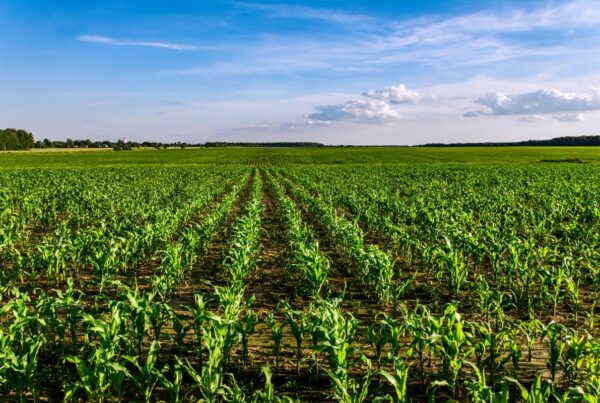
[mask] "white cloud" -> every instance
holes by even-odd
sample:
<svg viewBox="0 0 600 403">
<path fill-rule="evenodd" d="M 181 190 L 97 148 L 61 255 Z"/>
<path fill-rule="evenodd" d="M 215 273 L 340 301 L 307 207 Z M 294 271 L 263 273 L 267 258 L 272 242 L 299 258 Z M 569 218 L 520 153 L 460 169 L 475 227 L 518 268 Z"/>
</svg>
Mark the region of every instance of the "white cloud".
<svg viewBox="0 0 600 403">
<path fill-rule="evenodd" d="M 587 57 L 582 63 L 590 69 L 598 63 L 600 53 L 597 39 L 600 23 L 600 8 L 592 1 L 568 1 L 561 4 L 551 2 L 525 4 L 511 7 L 494 7 L 485 11 L 450 16 L 446 14 L 430 14 L 425 17 L 403 19 L 392 16 L 369 15 L 282 3 L 234 2 L 239 8 L 261 12 L 269 17 L 290 18 L 335 24 L 334 30 L 314 33 L 274 32 L 253 37 L 251 44 L 241 41 L 220 43 L 218 49 L 228 48 L 227 58 L 170 72 L 175 74 L 202 75 L 290 74 L 298 71 L 349 72 L 375 73 L 404 65 L 419 79 L 429 82 L 441 79 L 429 69 L 453 70 L 458 79 L 467 79 L 470 72 L 468 68 L 488 68 L 502 71 L 503 75 L 532 75 L 549 66 L 557 70 L 569 66 L 583 54 Z M 499 62 L 515 61 L 509 68 L 499 69 Z"/>
<path fill-rule="evenodd" d="M 280 4 L 263 4 L 251 2 L 236 2 L 234 4 L 255 10 L 267 12 L 271 17 L 275 17 L 310 20 L 341 24 L 349 24 L 354 25 L 358 23 L 366 22 L 373 19 L 365 15 L 338 11 L 329 9 L 304 6 L 300 5 Z"/>
<path fill-rule="evenodd" d="M 568 93 L 553 89 L 546 89 L 522 93 L 510 94 L 499 92 L 488 93 L 482 97 L 476 99 L 475 103 L 489 108 L 485 110 L 469 111 L 462 116 L 471 117 L 490 115 L 525 115 L 554 114 L 555 119 L 562 122 L 582 121 L 583 116 L 580 112 L 600 110 L 600 90 L 593 88 L 586 92 L 574 92 Z"/>
<path fill-rule="evenodd" d="M 553 115 L 553 118 L 560 122 L 582 122 L 586 119 L 584 119 L 584 115 L 581 113 L 558 113 Z"/>
<path fill-rule="evenodd" d="M 144 47 L 159 48 L 183 51 L 191 51 L 200 49 L 198 46 L 186 45 L 175 43 L 148 41 L 119 40 L 104 36 L 94 35 L 82 35 L 77 37 L 77 40 L 84 42 L 117 46 L 125 46 Z"/>
<path fill-rule="evenodd" d="M 438 100 L 435 96 L 431 95 L 423 96 L 417 92 L 408 90 L 404 84 L 399 84 L 386 87 L 382 89 L 372 90 L 367 91 L 361 94 L 365 99 L 356 99 L 337 104 L 315 106 L 316 112 L 304 115 L 305 119 L 311 119 L 315 121 L 330 122 L 352 121 L 366 123 L 384 123 L 402 119 L 401 115 L 395 107 L 395 105 L 404 104 L 412 105 L 420 103 L 426 100 Z"/>
<path fill-rule="evenodd" d="M 595 1 L 576 1 L 559 4 L 553 4 L 536 8 L 521 8 L 507 12 L 478 12 L 436 21 L 424 20 L 430 24 L 424 24 L 415 31 L 422 39 L 433 38 L 441 38 L 474 33 L 496 34 L 525 32 L 529 31 L 568 28 L 572 30 L 596 26 L 600 20 L 600 9 Z"/>
<path fill-rule="evenodd" d="M 312 120 L 332 122 L 341 121 L 355 121 L 371 123 L 380 123 L 388 121 L 400 119 L 401 115 L 386 102 L 379 100 L 368 100 L 359 99 L 346 102 L 342 104 L 316 106 L 317 112 L 306 115 L 307 118 Z"/>
<path fill-rule="evenodd" d="M 400 84 L 395 86 L 394 85 L 377 90 L 370 90 L 362 94 L 363 96 L 395 104 L 415 104 L 427 100 L 435 100 L 435 96 L 423 96 L 417 92 L 407 90 L 405 84 Z"/>
</svg>

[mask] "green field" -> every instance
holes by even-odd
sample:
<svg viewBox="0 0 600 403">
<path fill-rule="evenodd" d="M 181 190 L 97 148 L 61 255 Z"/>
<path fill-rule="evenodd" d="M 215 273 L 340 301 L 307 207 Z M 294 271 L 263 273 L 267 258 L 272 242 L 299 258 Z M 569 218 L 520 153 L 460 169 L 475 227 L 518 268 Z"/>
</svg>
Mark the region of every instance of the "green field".
<svg viewBox="0 0 600 403">
<path fill-rule="evenodd" d="M 193 401 L 226 402 L 329 401 L 352 402 L 370 401 L 597 402 L 600 395 L 600 334 L 597 302 L 600 295 L 600 147 L 498 147 L 458 148 L 350 147 L 346 148 L 248 148 L 74 152 L 17 152 L 0 156 L 0 401 Z"/>
<path fill-rule="evenodd" d="M 464 164 L 538 163 L 542 160 L 577 158 L 585 162 L 600 163 L 600 147 L 460 147 L 444 148 L 398 147 L 326 147 L 322 148 L 210 148 L 154 150 L 145 149 L 126 152 L 116 152 L 104 150 L 79 152 L 55 150 L 49 151 L 38 150 L 0 154 L 0 167 L 48 167 L 158 165 L 245 164 L 258 166 L 296 164 L 404 164 L 441 163 Z"/>
</svg>

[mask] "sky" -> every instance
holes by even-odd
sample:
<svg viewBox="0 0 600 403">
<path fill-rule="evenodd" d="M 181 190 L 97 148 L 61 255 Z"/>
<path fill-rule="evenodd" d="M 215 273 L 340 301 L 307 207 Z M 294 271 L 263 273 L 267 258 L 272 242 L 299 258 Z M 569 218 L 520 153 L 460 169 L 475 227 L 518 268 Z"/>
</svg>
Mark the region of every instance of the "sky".
<svg viewBox="0 0 600 403">
<path fill-rule="evenodd" d="M 0 127 L 17 127 L 33 132 L 35 139 L 120 139 L 172 142 L 239 141 L 315 141 L 331 144 L 410 145 L 437 142 L 513 141 L 571 135 L 600 135 L 600 7 L 596 1 L 436 1 L 355 1 L 335 0 L 312 2 L 175 0 L 159 1 L 0 0 Z"/>
</svg>

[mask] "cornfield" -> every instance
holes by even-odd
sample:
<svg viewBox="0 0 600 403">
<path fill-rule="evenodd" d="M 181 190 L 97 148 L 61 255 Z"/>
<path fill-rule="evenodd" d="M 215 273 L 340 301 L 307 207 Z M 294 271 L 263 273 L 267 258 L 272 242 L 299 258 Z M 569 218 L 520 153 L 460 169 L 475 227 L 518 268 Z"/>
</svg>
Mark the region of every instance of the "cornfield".
<svg viewBox="0 0 600 403">
<path fill-rule="evenodd" d="M 328 164 L 273 164 L 269 155 L 256 161 L 192 166 L 162 166 L 154 165 L 0 170 L 0 401 L 191 401 L 224 402 L 332 401 L 349 402 L 378 401 L 401 402 L 430 400 L 486 402 L 597 402 L 600 395 L 600 336 L 596 303 L 600 294 L 600 171 L 595 164 L 466 165 Z"/>
</svg>

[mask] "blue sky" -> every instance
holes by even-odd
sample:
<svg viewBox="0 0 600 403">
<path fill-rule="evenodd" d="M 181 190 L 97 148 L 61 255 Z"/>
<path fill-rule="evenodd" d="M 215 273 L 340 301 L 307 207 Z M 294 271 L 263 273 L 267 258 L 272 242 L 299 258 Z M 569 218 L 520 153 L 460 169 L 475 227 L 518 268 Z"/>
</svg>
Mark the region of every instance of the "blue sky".
<svg viewBox="0 0 600 403">
<path fill-rule="evenodd" d="M 285 2 L 223 1 L 29 1 L 3 0 L 0 9 L 0 127 L 18 127 L 32 131 L 37 138 L 63 139 L 68 138 L 157 140 L 202 142 L 210 140 L 249 141 L 320 141 L 330 144 L 413 144 L 444 141 L 500 141 L 600 133 L 600 7 L 593 1 L 514 1 L 492 2 L 470 1 L 418 1 L 369 2 L 349 1 Z"/>
</svg>

